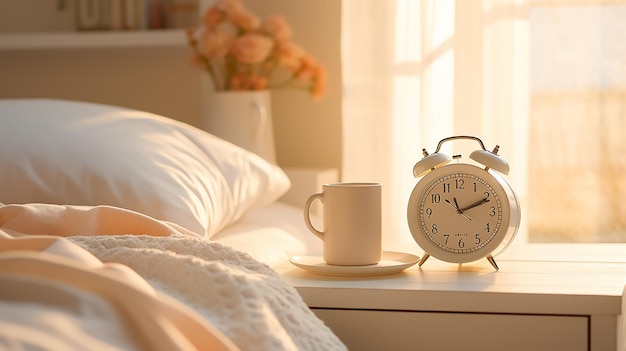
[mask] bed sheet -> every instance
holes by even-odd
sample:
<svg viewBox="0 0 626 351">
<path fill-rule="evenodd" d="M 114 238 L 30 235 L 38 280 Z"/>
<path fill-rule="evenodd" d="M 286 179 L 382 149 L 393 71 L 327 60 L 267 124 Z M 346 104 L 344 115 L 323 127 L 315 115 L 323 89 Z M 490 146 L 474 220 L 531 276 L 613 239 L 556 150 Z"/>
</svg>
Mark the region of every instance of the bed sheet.
<svg viewBox="0 0 626 351">
<path fill-rule="evenodd" d="M 251 211 L 238 221 L 215 235 L 212 240 L 234 248 L 240 251 L 250 254 L 253 258 L 270 266 L 275 267 L 289 260 L 290 256 L 306 254 L 318 254 L 322 252 L 322 241 L 308 230 L 304 223 L 302 209 L 282 202 L 276 202 L 264 207 Z M 321 218 L 313 216 L 312 221 L 317 225 L 321 222 Z"/>
<path fill-rule="evenodd" d="M 158 220 L 133 211 L 109 206 L 84 206 L 37 204 L 0 206 L 0 349 L 25 349 L 104 350 L 133 349 L 133 344 L 151 350 L 197 350 L 216 349 L 269 350 L 345 350 L 345 346 L 308 308 L 295 289 L 284 282 L 277 273 L 248 254 L 198 235 L 176 224 Z M 289 230 L 297 228 L 296 209 L 278 205 L 252 213 L 225 234 L 224 240 L 236 241 L 255 233 L 263 235 L 268 248 L 281 249 L 273 254 L 261 249 L 254 252 L 257 256 L 283 254 L 307 249 L 305 231 Z M 258 225 L 272 219 L 282 230 L 268 229 L 266 236 Z M 278 221 L 277 213 L 292 213 L 290 220 Z M 60 322 L 63 328 L 51 329 L 47 326 Z M 277 238 L 287 238 L 276 246 L 271 243 Z M 91 328 L 103 324 L 112 329 Z M 77 344 L 77 332 L 84 342 Z M 216 345 L 206 346 L 209 339 Z M 40 321 L 52 321 L 44 325 Z"/>
</svg>

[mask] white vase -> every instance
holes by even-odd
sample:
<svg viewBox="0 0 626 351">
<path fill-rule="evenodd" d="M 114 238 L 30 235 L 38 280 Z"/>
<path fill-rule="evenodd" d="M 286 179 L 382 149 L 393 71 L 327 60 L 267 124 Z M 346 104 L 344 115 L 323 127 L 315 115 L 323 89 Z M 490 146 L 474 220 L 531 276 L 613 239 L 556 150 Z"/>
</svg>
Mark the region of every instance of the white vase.
<svg viewBox="0 0 626 351">
<path fill-rule="evenodd" d="M 269 162 L 276 163 L 276 159 L 271 104 L 271 96 L 268 90 L 260 91 L 241 91 L 213 92 L 207 95 L 203 126 L 206 131 L 221 138 L 259 155 Z"/>
</svg>

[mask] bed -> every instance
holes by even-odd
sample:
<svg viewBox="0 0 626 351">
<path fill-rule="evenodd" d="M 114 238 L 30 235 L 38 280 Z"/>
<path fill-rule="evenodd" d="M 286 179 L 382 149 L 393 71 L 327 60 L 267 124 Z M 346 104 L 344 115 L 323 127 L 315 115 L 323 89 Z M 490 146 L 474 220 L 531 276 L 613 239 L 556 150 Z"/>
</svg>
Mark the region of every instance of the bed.
<svg viewBox="0 0 626 351">
<path fill-rule="evenodd" d="M 283 282 L 272 268 L 294 255 L 321 250 L 321 243 L 303 227 L 301 209 L 277 201 L 290 187 L 289 179 L 278 166 L 199 129 L 165 117 L 126 108 L 74 101 L 41 99 L 0 99 L 0 350 L 345 350 L 345 346 L 307 307 L 294 289 Z"/>
</svg>

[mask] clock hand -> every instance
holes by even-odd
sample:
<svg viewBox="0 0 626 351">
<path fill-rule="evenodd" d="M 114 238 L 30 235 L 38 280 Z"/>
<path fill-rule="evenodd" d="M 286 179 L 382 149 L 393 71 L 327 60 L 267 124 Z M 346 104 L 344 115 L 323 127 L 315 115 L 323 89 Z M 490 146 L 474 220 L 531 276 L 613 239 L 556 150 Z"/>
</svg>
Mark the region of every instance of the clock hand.
<svg viewBox="0 0 626 351">
<path fill-rule="evenodd" d="M 445 202 L 449 204 L 451 206 L 456 209 L 457 213 L 462 215 L 467 219 L 471 221 L 472 219 L 464 213 L 463 212 L 459 207 L 456 198 L 453 198 L 455 204 L 453 204 L 447 199 L 445 199 Z"/>
<path fill-rule="evenodd" d="M 483 198 L 459 210 L 460 211 L 462 212 L 478 206 L 490 201 L 490 200 L 486 198 Z"/>
<path fill-rule="evenodd" d="M 458 211 L 459 209 L 459 208 L 453 205 L 451 201 L 450 203 L 450 200 L 446 199 L 446 201 L 448 204 L 449 205 L 453 207 L 454 207 L 454 209 Z"/>
<path fill-rule="evenodd" d="M 445 202 L 449 203 L 448 204 L 456 209 L 457 213 L 461 214 L 462 212 L 462 211 L 459 206 L 457 201 L 456 198 L 453 198 L 454 204 L 453 204 L 447 199 L 445 199 Z"/>
<path fill-rule="evenodd" d="M 460 207 L 459 206 L 456 198 L 453 198 L 454 203 L 458 213 L 460 214 L 464 212 L 460 209 Z"/>
</svg>

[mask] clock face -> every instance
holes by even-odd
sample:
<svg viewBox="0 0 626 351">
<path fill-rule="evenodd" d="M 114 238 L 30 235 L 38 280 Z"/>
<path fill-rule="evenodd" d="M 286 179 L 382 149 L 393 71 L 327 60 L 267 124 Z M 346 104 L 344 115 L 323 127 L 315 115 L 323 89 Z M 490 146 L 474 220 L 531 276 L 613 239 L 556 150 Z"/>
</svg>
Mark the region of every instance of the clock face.
<svg viewBox="0 0 626 351">
<path fill-rule="evenodd" d="M 496 249 L 503 241 L 511 225 L 511 206 L 510 199 L 512 192 L 507 190 L 498 176 L 481 168 L 467 164 L 452 164 L 433 170 L 420 181 L 411 196 L 408 213 L 409 225 L 416 242 L 431 255 L 450 262 L 469 262 L 486 256 Z M 515 231 L 518 223 L 514 223 Z M 519 208 L 515 202 L 515 209 Z"/>
</svg>

